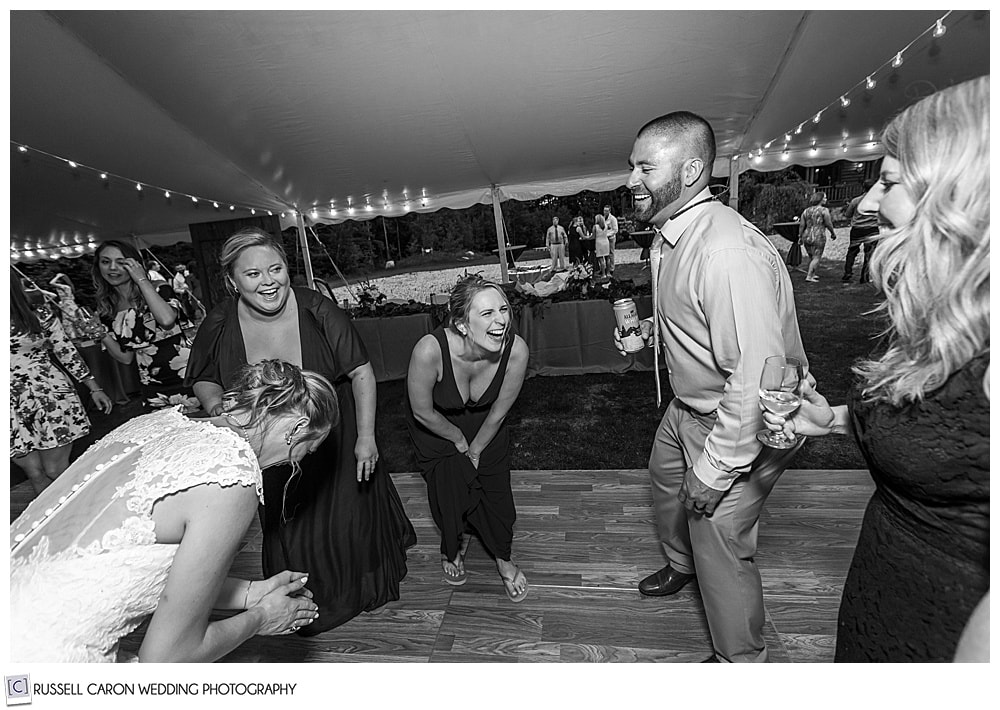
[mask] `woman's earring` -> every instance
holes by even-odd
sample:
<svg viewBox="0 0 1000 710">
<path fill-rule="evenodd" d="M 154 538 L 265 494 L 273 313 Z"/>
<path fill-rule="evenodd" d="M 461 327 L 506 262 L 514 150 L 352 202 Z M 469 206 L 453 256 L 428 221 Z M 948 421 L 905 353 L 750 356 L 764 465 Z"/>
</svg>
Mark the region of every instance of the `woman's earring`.
<svg viewBox="0 0 1000 710">
<path fill-rule="evenodd" d="M 286 432 L 285 439 L 286 443 L 290 448 L 292 444 L 292 436 L 291 432 L 287 433 Z"/>
</svg>

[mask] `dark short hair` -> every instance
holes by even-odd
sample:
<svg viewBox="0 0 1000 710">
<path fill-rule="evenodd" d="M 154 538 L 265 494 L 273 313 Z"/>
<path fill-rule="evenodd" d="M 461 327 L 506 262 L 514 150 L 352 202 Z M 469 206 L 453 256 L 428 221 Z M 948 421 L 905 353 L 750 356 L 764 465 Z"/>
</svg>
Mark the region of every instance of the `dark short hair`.
<svg viewBox="0 0 1000 710">
<path fill-rule="evenodd" d="M 716 156 L 716 144 L 714 132 L 708 121 L 702 117 L 689 111 L 675 111 L 651 120 L 638 131 L 637 137 L 650 133 L 657 136 L 672 137 L 683 135 L 687 142 L 687 146 L 692 152 L 691 157 L 697 157 L 703 160 L 710 175 Z"/>
<path fill-rule="evenodd" d="M 808 201 L 810 206 L 819 205 L 826 197 L 826 192 L 818 191 L 811 194 Z"/>
</svg>

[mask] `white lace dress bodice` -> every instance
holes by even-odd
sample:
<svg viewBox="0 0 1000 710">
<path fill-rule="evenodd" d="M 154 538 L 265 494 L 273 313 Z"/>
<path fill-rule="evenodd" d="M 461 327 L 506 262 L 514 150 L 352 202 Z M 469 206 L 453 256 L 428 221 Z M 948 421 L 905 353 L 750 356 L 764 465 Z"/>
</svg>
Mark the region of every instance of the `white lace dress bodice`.
<svg viewBox="0 0 1000 710">
<path fill-rule="evenodd" d="M 184 417 L 177 409 L 166 409 L 132 419 L 93 445 L 31 503 L 11 526 L 11 659 L 18 662 L 115 662 L 119 640 L 154 612 L 166 582 L 177 545 L 158 543 L 152 513 L 154 504 L 168 495 L 204 484 L 253 486 L 262 502 L 261 471 L 250 445 L 232 430 Z"/>
</svg>

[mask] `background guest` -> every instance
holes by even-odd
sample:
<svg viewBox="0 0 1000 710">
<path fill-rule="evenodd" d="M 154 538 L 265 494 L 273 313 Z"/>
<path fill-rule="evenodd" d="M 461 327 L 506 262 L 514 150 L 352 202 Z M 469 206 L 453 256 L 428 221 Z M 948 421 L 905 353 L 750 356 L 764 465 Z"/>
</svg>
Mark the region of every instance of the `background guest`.
<svg viewBox="0 0 1000 710">
<path fill-rule="evenodd" d="M 43 321 L 39 320 L 27 302 L 19 279 L 12 271 L 10 279 L 10 457 L 25 473 L 37 495 L 68 468 L 72 442 L 90 432 L 90 422 L 73 385 L 64 373 L 53 364 L 53 356 L 72 377 L 86 385 L 94 404 L 105 414 L 112 410 L 112 402 L 99 386 L 66 334 L 59 319 L 53 315 Z"/>
<path fill-rule="evenodd" d="M 619 226 L 617 218 L 611 212 L 611 207 L 608 205 L 604 205 L 603 212 L 606 233 L 609 243 L 609 252 L 607 258 L 607 269 L 609 274 L 613 274 L 615 269 L 615 251 L 617 235 L 619 230 Z"/>
<path fill-rule="evenodd" d="M 580 264 L 583 258 L 582 240 L 585 230 L 582 217 L 578 216 L 573 218 L 569 226 L 568 237 L 569 242 L 568 247 L 568 257 L 571 265 Z"/>
<path fill-rule="evenodd" d="M 559 225 L 559 217 L 552 217 L 552 225 L 546 230 L 545 243 L 549 250 L 551 259 L 550 269 L 554 274 L 557 270 L 557 261 L 558 263 L 558 270 L 562 271 L 566 269 L 565 258 L 565 251 L 567 236 L 565 229 Z"/>
<path fill-rule="evenodd" d="M 407 380 L 407 423 L 425 481 L 432 515 L 440 531 L 444 581 L 453 585 L 463 585 L 467 578 L 464 560 L 469 538 L 463 537 L 467 523 L 474 529 L 495 561 L 508 598 L 517 604 L 527 596 L 528 587 L 525 575 L 511 559 L 511 546 L 516 515 L 510 481 L 510 443 L 505 418 L 520 391 L 527 367 L 528 349 L 523 339 L 512 332 L 512 312 L 502 289 L 477 275 L 460 280 L 450 295 L 448 323 L 417 341 L 411 356 Z"/>
<path fill-rule="evenodd" d="M 594 273 L 597 273 L 598 267 L 595 252 L 595 240 L 594 235 L 591 230 L 587 228 L 582 215 L 578 215 L 575 219 L 576 224 L 573 229 L 579 237 L 581 249 L 581 258 L 583 262 L 591 266 Z"/>
<path fill-rule="evenodd" d="M 189 354 L 189 344 L 178 323 L 180 304 L 174 299 L 163 299 L 156 287 L 170 288 L 163 279 L 155 285 L 147 276 L 137 250 L 128 243 L 113 240 L 104 242 L 96 250 L 92 267 L 92 277 L 96 291 L 97 313 L 108 332 L 101 341 L 113 359 L 127 365 L 137 361 L 143 396 L 147 403 L 163 401 L 161 397 L 178 394 L 191 395 L 183 381 Z"/>
<path fill-rule="evenodd" d="M 827 200 L 825 192 L 816 192 L 809 197 L 809 205 L 802 212 L 799 222 L 799 238 L 810 259 L 805 280 L 809 282 L 818 282 L 816 271 L 825 248 L 826 238 L 826 232 L 829 231 L 831 239 L 836 239 L 832 218 L 826 204 Z"/>
<path fill-rule="evenodd" d="M 879 180 L 860 204 L 861 211 L 876 211 L 885 228 L 871 263 L 872 281 L 886 296 L 879 308 L 890 319 L 884 347 L 854 367 L 859 381 L 847 404 L 833 407 L 806 382 L 802 405 L 785 423 L 766 412 L 768 427 L 811 436 L 853 432 L 877 486 L 866 510 L 858 542 L 845 585 L 839 614 L 836 661 L 951 661 L 966 621 L 989 588 L 989 502 L 990 438 L 988 384 L 990 349 L 990 166 L 989 77 L 983 77 L 937 92 L 906 110 L 886 126 L 882 139 L 886 151 Z"/>
<path fill-rule="evenodd" d="M 874 185 L 874 180 L 865 180 L 863 184 L 864 192 L 850 201 L 845 211 L 845 218 L 850 220 L 850 241 L 845 259 L 844 274 L 842 279 L 843 283 L 850 283 L 853 277 L 853 269 L 856 258 L 863 245 L 864 253 L 860 279 L 861 284 L 869 282 L 869 267 L 871 255 L 876 245 L 875 238 L 879 233 L 877 213 L 866 213 L 859 210 L 859 206 L 866 193 L 870 191 Z"/>
<path fill-rule="evenodd" d="M 375 438 L 376 382 L 364 345 L 347 315 L 329 299 L 311 290 L 291 287 L 285 254 L 280 244 L 259 228 L 238 231 L 224 243 L 219 257 L 228 287 L 236 296 L 217 305 L 202 323 L 195 340 L 187 378 L 206 411 L 214 415 L 224 408 L 223 390 L 232 387 L 243 365 L 276 358 L 319 373 L 335 384 L 342 422 L 315 452 L 303 460 L 301 469 L 285 466 L 264 484 L 262 567 L 266 576 L 282 569 L 305 569 L 311 574 L 309 587 L 320 610 L 319 619 L 302 632 L 312 635 L 340 625 L 364 611 L 371 611 L 399 597 L 399 585 L 407 570 L 405 549 L 415 543 L 415 534 L 389 475 L 381 463 Z"/>
<path fill-rule="evenodd" d="M 595 216 L 595 223 L 592 229 L 592 236 L 594 240 L 595 248 L 595 256 L 598 268 L 599 276 L 603 278 L 610 275 L 609 257 L 610 253 L 610 243 L 605 221 L 603 215 L 599 214 Z"/>
</svg>

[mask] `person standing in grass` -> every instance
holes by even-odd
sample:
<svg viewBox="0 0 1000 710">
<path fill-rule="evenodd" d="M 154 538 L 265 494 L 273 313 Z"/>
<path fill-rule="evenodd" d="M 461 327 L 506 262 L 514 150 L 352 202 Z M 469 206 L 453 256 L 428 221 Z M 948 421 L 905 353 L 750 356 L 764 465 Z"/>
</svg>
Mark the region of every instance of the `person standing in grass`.
<svg viewBox="0 0 1000 710">
<path fill-rule="evenodd" d="M 550 251 L 551 263 L 550 268 L 553 273 L 557 270 L 557 261 L 559 271 L 565 270 L 566 266 L 566 256 L 565 252 L 567 239 L 567 235 L 565 229 L 559 225 L 559 217 L 552 217 L 552 225 L 546 230 L 545 242 Z"/>
<path fill-rule="evenodd" d="M 607 269 L 609 274 L 613 274 L 615 269 L 615 254 L 616 240 L 619 229 L 618 219 L 611 213 L 611 208 L 608 204 L 603 206 L 603 216 L 605 224 L 605 230 L 609 244 L 609 253 L 607 259 Z"/>
<path fill-rule="evenodd" d="M 440 531 L 444 582 L 455 586 L 466 583 L 465 554 L 469 540 L 466 526 L 472 526 L 495 561 L 508 598 L 516 603 L 524 600 L 529 588 L 524 574 L 511 559 L 513 528 L 516 516 L 510 478 L 510 443 L 505 418 L 523 386 L 529 353 L 525 341 L 513 332 L 512 314 L 507 298 L 499 286 L 476 275 L 461 279 L 450 294 L 448 323 L 420 339 L 412 351 L 407 378 L 407 425 L 427 487 L 431 514 Z"/>
<path fill-rule="evenodd" d="M 760 377 L 766 357 L 785 354 L 807 364 L 797 322 L 791 281 L 777 249 L 757 228 L 714 198 L 708 188 L 716 151 L 713 129 L 703 118 L 688 112 L 675 112 L 650 121 L 638 132 L 629 161 L 632 171 L 627 184 L 633 195 L 637 220 L 652 223 L 658 233 L 650 249 L 654 316 L 641 322 L 642 337 L 663 343 L 671 389 L 675 393 L 656 432 L 649 463 L 654 509 L 660 542 L 668 564 L 639 583 L 640 592 L 651 597 L 675 594 L 697 575 L 715 653 L 712 659 L 733 662 L 765 662 L 768 656 L 763 634 L 765 617 L 761 581 L 755 562 L 759 516 L 767 497 L 797 449 L 763 449 L 754 434 L 763 427 L 758 406 Z M 623 355 L 617 328 L 613 337 Z"/>
<path fill-rule="evenodd" d="M 827 200 L 825 192 L 817 192 L 809 197 L 809 204 L 800 216 L 799 225 L 799 237 L 810 259 L 805 280 L 809 282 L 819 282 L 816 272 L 825 248 L 826 238 L 826 232 L 829 231 L 830 238 L 836 240 L 836 235 L 834 229 L 830 212 L 826 206 Z"/>
<path fill-rule="evenodd" d="M 876 244 L 874 237 L 879 233 L 877 213 L 862 212 L 859 207 L 866 193 L 870 191 L 874 185 L 874 180 L 865 180 L 863 184 L 863 192 L 851 200 L 845 211 L 845 218 L 850 220 L 850 241 L 845 261 L 842 283 L 850 283 L 853 277 L 853 270 L 855 261 L 859 252 L 863 246 L 864 252 L 860 278 L 860 284 L 869 282 L 869 267 L 872 253 Z"/>
</svg>

